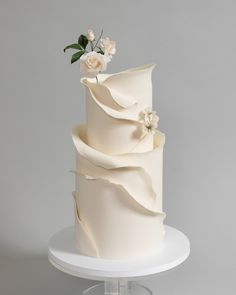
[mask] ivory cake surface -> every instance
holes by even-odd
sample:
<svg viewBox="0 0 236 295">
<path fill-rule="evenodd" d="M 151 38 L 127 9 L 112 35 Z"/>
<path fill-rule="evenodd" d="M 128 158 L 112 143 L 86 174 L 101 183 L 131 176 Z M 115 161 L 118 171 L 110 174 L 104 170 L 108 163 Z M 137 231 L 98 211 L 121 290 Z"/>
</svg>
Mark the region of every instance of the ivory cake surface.
<svg viewBox="0 0 236 295">
<path fill-rule="evenodd" d="M 79 252 L 86 255 L 108 259 L 124 259 L 141 258 L 156 253 L 161 250 L 164 233 L 163 222 L 165 214 L 162 210 L 162 182 L 164 134 L 156 130 L 155 135 L 151 132 L 143 133 L 142 124 L 140 120 L 140 113 L 146 108 L 152 109 L 152 85 L 151 76 L 154 65 L 147 65 L 114 74 L 98 75 L 99 84 L 95 78 L 82 78 L 81 81 L 86 90 L 86 123 L 74 127 L 72 136 L 76 151 L 76 167 L 75 171 L 76 187 L 74 192 L 76 245 Z"/>
</svg>

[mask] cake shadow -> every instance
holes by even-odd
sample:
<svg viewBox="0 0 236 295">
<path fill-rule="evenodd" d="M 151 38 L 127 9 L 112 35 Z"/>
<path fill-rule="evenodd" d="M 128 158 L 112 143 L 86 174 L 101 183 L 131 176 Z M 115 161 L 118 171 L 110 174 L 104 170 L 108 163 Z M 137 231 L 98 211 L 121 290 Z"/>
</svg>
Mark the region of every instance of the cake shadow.
<svg viewBox="0 0 236 295">
<path fill-rule="evenodd" d="M 68 275 L 54 268 L 49 262 L 47 258 L 47 254 L 33 254 L 9 250 L 1 247 L 0 250 L 0 294 L 9 295 L 40 295 L 44 294 L 57 295 L 66 295 L 82 294 L 82 291 L 95 284 L 96 282 Z"/>
</svg>

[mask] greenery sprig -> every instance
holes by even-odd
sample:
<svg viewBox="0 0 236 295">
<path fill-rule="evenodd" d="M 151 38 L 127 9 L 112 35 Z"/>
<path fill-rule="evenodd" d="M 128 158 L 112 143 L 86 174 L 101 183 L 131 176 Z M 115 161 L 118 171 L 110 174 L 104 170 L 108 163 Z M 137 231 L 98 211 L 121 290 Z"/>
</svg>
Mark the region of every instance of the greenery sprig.
<svg viewBox="0 0 236 295">
<path fill-rule="evenodd" d="M 78 39 L 78 43 L 74 43 L 69 45 L 64 48 L 64 52 L 66 52 L 67 49 L 75 49 L 79 51 L 75 53 L 74 53 L 71 58 L 71 64 L 79 60 L 82 55 L 89 52 L 90 51 L 86 50 L 87 47 L 90 42 L 90 45 L 91 51 L 96 51 L 96 52 L 101 54 L 104 55 L 104 51 L 102 50 L 100 46 L 98 46 L 98 42 L 100 41 L 103 34 L 103 29 L 98 39 L 97 40 L 92 38 L 91 30 L 88 30 L 87 36 L 83 34 L 80 35 Z"/>
<path fill-rule="evenodd" d="M 102 37 L 103 33 L 103 29 L 97 39 L 96 39 L 93 31 L 88 29 L 87 34 L 81 34 L 78 39 L 77 43 L 70 44 L 64 48 L 64 53 L 69 49 L 78 50 L 71 56 L 71 64 L 79 60 L 80 60 L 80 71 L 88 77 L 96 77 L 97 81 L 98 81 L 97 77 L 98 73 L 102 72 L 102 71 L 106 70 L 107 64 L 111 61 L 112 57 L 116 52 L 116 42 L 107 37 L 103 39 Z"/>
</svg>

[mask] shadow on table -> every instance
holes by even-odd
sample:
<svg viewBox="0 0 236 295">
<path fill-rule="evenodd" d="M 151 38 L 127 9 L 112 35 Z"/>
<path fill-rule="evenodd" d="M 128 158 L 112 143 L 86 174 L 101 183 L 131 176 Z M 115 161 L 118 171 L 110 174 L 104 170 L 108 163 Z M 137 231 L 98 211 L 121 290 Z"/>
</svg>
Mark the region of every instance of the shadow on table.
<svg viewBox="0 0 236 295">
<path fill-rule="evenodd" d="M 81 292 L 96 282 L 71 276 L 63 273 L 51 266 L 47 259 L 47 254 L 36 255 L 10 251 L 1 247 L 0 252 L 0 294 L 3 295 L 67 295 L 83 294 Z"/>
</svg>

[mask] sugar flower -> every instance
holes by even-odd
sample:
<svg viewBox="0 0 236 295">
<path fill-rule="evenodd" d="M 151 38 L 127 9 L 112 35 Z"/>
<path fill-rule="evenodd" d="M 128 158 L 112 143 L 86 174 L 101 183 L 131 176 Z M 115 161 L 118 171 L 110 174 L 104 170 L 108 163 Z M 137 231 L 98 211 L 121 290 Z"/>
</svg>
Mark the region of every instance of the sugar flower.
<svg viewBox="0 0 236 295">
<path fill-rule="evenodd" d="M 105 55 L 109 55 L 110 56 L 115 54 L 116 52 L 116 42 L 112 40 L 109 40 L 111 39 L 107 37 L 103 39 L 101 39 L 100 44 L 101 48 L 103 51 Z"/>
<path fill-rule="evenodd" d="M 116 43 L 108 38 L 102 39 L 103 29 L 96 40 L 93 30 L 89 29 L 86 34 L 81 34 L 78 39 L 77 43 L 73 43 L 69 45 L 64 48 L 65 53 L 68 49 L 72 49 L 78 51 L 72 54 L 71 60 L 71 64 L 72 64 L 80 60 L 80 69 L 81 73 L 87 77 L 96 77 L 97 83 L 99 82 L 97 75 L 101 72 L 107 69 L 107 63 L 111 61 L 112 57 L 116 52 Z"/>
<path fill-rule="evenodd" d="M 139 121 L 142 125 L 142 130 L 145 135 L 149 133 L 155 134 L 158 124 L 159 118 L 154 110 L 153 112 L 151 108 L 147 108 L 140 112 L 139 117 Z"/>
<path fill-rule="evenodd" d="M 108 61 L 105 56 L 101 54 L 94 51 L 89 52 L 81 56 L 80 61 L 80 69 L 81 73 L 90 78 L 95 77 L 101 72 L 105 70 L 106 70 L 107 63 Z"/>
<path fill-rule="evenodd" d="M 87 32 L 86 36 L 89 41 L 94 41 L 95 37 L 95 35 L 93 31 L 94 30 L 89 29 Z"/>
</svg>

